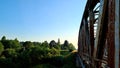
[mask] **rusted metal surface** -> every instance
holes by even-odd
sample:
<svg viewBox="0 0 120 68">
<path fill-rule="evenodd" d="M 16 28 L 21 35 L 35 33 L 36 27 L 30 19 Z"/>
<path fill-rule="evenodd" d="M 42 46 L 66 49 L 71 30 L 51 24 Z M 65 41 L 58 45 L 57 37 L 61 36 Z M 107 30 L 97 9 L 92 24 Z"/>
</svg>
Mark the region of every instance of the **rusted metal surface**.
<svg viewBox="0 0 120 68">
<path fill-rule="evenodd" d="M 89 65 L 89 68 L 98 68 L 105 67 L 116 68 L 120 68 L 120 36 L 120 19 L 119 14 L 120 16 L 120 11 L 119 6 L 120 8 L 120 4 L 119 0 L 88 0 L 86 5 L 84 13 L 82 19 L 79 32 L 78 43 L 78 53 L 81 59 L 84 61 L 83 64 L 86 63 L 85 66 L 85 68 L 87 63 L 87 68 Z M 96 6 L 100 9 L 98 10 L 94 10 L 97 9 Z M 93 25 L 97 24 L 97 26 L 96 27 Z M 96 28 L 97 28 L 97 30 L 93 29 Z M 97 4 L 100 3 L 100 5 Z M 94 14 L 97 13 L 99 14 Z M 96 16 L 97 15 L 99 16 Z M 96 18 L 97 17 L 99 18 Z"/>
<path fill-rule="evenodd" d="M 106 7 L 107 9 L 107 0 L 103 0 L 99 2 L 101 3 L 100 12 L 98 24 L 97 36 L 95 40 L 96 40 L 96 42 L 95 46 L 97 46 L 96 58 L 102 60 L 103 58 L 104 51 L 106 38 L 107 29 L 107 17 L 106 19 L 107 15 L 107 12 L 106 14 L 107 10 Z M 103 63 L 100 62 L 96 62 L 97 64 L 95 65 L 99 68 L 101 68 L 101 64 Z M 106 23 L 104 23 L 105 21 Z"/>
<path fill-rule="evenodd" d="M 108 46 L 109 44 L 108 49 L 108 66 L 112 68 L 116 67 L 115 66 L 115 61 L 114 63 L 115 58 L 114 60 L 115 54 L 114 56 L 115 50 L 115 44 L 114 39 L 115 41 L 115 34 L 114 36 L 115 32 L 115 26 L 114 28 L 115 24 L 115 0 L 109 0 L 108 6 L 109 4 L 108 11 L 109 15 L 108 16 Z"/>
<path fill-rule="evenodd" d="M 89 12 L 90 19 L 90 23 L 89 21 L 90 28 L 89 26 L 90 30 L 89 28 L 90 32 L 90 45 L 92 50 L 91 51 L 91 56 L 93 56 L 94 48 L 94 14 L 92 10 Z"/>
</svg>

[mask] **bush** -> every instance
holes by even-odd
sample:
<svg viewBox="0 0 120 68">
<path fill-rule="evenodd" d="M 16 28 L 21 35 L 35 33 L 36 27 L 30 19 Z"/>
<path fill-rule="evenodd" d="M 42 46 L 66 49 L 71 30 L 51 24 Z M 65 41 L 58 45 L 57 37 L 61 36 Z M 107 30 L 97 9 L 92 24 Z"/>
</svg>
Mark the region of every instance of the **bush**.
<svg viewBox="0 0 120 68">
<path fill-rule="evenodd" d="M 55 67 L 49 64 L 39 64 L 30 68 L 53 68 Z"/>
<path fill-rule="evenodd" d="M 64 57 L 64 64 L 62 68 L 76 68 L 76 64 L 74 63 L 76 63 L 75 58 L 76 53 L 74 52 L 75 53 L 70 53 L 70 54 Z"/>
</svg>

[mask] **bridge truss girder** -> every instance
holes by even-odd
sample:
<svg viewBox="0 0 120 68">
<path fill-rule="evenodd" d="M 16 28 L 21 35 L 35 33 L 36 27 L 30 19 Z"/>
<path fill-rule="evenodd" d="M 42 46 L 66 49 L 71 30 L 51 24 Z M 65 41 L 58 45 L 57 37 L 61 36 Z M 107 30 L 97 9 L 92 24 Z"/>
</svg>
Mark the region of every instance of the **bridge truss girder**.
<svg viewBox="0 0 120 68">
<path fill-rule="evenodd" d="M 87 63 L 89 67 L 100 68 L 103 66 L 105 67 L 116 68 L 120 68 L 120 36 L 120 5 L 120 1 L 118 0 L 88 0 L 86 5 L 84 13 L 82 19 L 79 32 L 78 43 L 78 52 L 81 58 L 84 62 L 86 65 Z M 96 24 L 97 24 L 97 27 L 93 26 Z M 96 13 L 98 13 L 98 16 L 96 16 Z M 99 10 L 96 9 L 99 8 Z M 99 6 L 98 4 L 99 2 Z M 96 31 L 95 29 L 96 27 Z"/>
</svg>

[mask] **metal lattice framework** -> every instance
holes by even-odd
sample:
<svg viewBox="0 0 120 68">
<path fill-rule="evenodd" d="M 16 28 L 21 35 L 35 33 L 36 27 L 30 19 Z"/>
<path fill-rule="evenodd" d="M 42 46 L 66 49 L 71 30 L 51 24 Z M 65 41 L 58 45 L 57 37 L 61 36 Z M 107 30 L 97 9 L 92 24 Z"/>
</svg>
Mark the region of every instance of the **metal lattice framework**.
<svg viewBox="0 0 120 68">
<path fill-rule="evenodd" d="M 102 68 L 100 67 L 107 68 L 120 68 L 120 42 L 120 16 L 120 0 L 88 0 L 85 8 L 81 23 L 79 32 L 78 43 L 78 54 L 80 58 L 80 64 L 82 64 L 81 68 Z"/>
</svg>

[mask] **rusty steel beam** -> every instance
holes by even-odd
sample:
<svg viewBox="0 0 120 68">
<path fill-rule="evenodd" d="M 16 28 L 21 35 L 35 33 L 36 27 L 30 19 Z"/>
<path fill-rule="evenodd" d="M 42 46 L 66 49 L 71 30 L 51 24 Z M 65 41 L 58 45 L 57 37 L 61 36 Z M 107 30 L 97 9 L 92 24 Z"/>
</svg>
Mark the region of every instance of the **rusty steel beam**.
<svg viewBox="0 0 120 68">
<path fill-rule="evenodd" d="M 108 38 L 108 66 L 112 68 L 115 68 L 115 60 L 114 62 L 115 58 L 115 54 L 114 56 L 115 50 L 115 40 L 114 42 L 115 38 L 115 26 L 114 28 L 115 24 L 115 0 L 109 0 L 108 5 L 109 6 L 108 9 L 108 14 L 109 12 L 108 17 L 108 35 L 106 36 L 108 36 L 107 40 Z"/>
<path fill-rule="evenodd" d="M 120 16 L 119 18 L 120 12 L 120 1 L 118 0 L 100 0 L 100 6 L 101 7 L 99 11 L 100 12 L 99 14 L 98 21 L 97 32 L 96 37 L 94 42 L 94 25 L 95 21 L 94 17 L 95 17 L 94 13 L 94 9 L 97 4 L 99 1 L 99 0 L 88 0 L 84 11 L 80 27 L 79 31 L 78 42 L 78 52 L 81 57 L 81 59 L 85 61 L 89 61 L 92 62 L 91 64 L 95 65 L 90 67 L 94 67 L 101 68 L 102 66 L 102 62 L 104 58 L 107 66 L 108 64 L 108 67 L 113 68 L 120 68 L 120 42 L 119 44 L 120 40 Z M 106 58 L 105 55 L 105 54 L 106 50 L 108 54 Z M 98 59 L 99 61 L 94 60 L 94 59 Z M 95 55 L 92 54 L 94 53 Z M 89 25 L 89 27 L 87 26 Z M 95 51 L 94 49 L 95 47 Z M 89 20 L 88 19 L 89 17 Z M 89 21 L 89 24 L 88 23 Z M 95 62 L 97 63 L 94 63 Z"/>
<path fill-rule="evenodd" d="M 87 18 L 89 15 L 89 10 L 93 10 L 93 9 L 95 6 L 99 1 L 100 0 L 88 0 L 86 4 L 85 8 L 82 19 L 80 27 L 82 26 L 82 23 L 83 19 Z"/>
<path fill-rule="evenodd" d="M 102 0 L 104 1 L 100 1 L 102 6 L 101 5 L 100 12 L 98 26 L 98 28 L 96 38 L 95 44 L 96 42 L 95 46 L 97 46 L 96 58 L 99 59 L 103 59 L 104 50 L 105 46 L 106 37 L 107 31 L 107 0 Z M 96 67 L 101 68 L 101 62 L 95 62 L 97 63 L 96 66 Z"/>
<path fill-rule="evenodd" d="M 78 50 L 80 57 L 81 55 L 82 60 L 89 61 L 91 61 L 92 58 L 86 57 L 88 56 L 82 55 L 85 53 L 89 55 L 91 57 L 93 55 L 94 47 L 94 22 L 96 22 L 92 19 L 94 19 L 94 13 L 93 16 L 88 14 L 90 14 L 89 11 L 90 9 L 93 13 L 93 10 L 96 5 L 99 1 L 100 0 L 88 0 L 85 8 L 83 16 L 80 27 L 78 41 Z M 90 19 L 92 20 L 89 21 L 91 26 L 90 27 L 90 35 L 89 32 L 88 29 L 89 31 L 88 25 L 87 18 L 90 16 Z M 94 65 L 93 62 L 92 64 Z M 90 66 L 93 67 L 95 66 Z"/>
<path fill-rule="evenodd" d="M 90 27 L 90 40 L 91 52 L 91 56 L 93 56 L 94 48 L 94 15 L 93 10 L 90 10 L 89 12 L 90 20 L 89 25 L 90 25 L 89 29 Z"/>
</svg>

